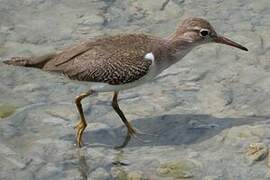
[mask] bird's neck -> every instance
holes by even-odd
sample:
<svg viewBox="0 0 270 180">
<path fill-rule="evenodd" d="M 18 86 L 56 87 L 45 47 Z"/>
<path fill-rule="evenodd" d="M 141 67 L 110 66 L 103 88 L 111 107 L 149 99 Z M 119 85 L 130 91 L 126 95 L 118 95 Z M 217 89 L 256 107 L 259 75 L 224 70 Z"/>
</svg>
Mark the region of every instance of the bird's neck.
<svg viewBox="0 0 270 180">
<path fill-rule="evenodd" d="M 187 53 L 191 51 L 193 47 L 195 47 L 193 43 L 187 39 L 178 36 L 177 39 L 173 36 L 169 36 L 168 38 L 164 39 L 163 43 L 155 48 L 153 52 L 156 58 L 156 62 L 158 67 L 159 67 L 160 71 L 162 71 L 166 69 L 183 58 Z"/>
</svg>

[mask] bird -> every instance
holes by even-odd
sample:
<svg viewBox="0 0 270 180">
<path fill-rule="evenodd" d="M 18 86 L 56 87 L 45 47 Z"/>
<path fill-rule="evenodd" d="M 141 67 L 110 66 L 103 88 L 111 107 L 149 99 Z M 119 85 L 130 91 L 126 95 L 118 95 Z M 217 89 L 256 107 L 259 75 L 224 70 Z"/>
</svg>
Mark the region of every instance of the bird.
<svg viewBox="0 0 270 180">
<path fill-rule="evenodd" d="M 89 90 L 75 97 L 75 102 L 80 118 L 75 127 L 76 131 L 75 139 L 77 147 L 83 147 L 83 142 L 82 138 L 87 124 L 81 101 L 87 97 L 92 95 L 104 92 L 112 92 L 113 94 L 111 105 L 122 121 L 127 129 L 127 134 L 122 144 L 115 147 L 118 148 L 123 148 L 127 145 L 131 138 L 136 136 L 139 132 L 137 129 L 133 128 L 131 124 L 127 119 L 118 104 L 118 98 L 119 92 L 128 89 L 153 81 L 159 74 L 179 61 L 194 48 L 200 45 L 211 43 L 216 43 L 223 44 L 238 48 L 248 52 L 247 48 L 217 33 L 213 27 L 206 19 L 197 17 L 191 17 L 184 20 L 179 24 L 174 32 L 165 38 L 142 33 L 118 34 L 93 38 L 63 49 L 61 52 L 51 53 L 39 56 L 25 57 L 13 57 L 3 61 L 5 64 L 19 66 L 34 68 L 38 68 L 42 70 L 59 74 L 64 75 L 72 80 L 91 82 L 91 87 L 89 84 Z"/>
</svg>

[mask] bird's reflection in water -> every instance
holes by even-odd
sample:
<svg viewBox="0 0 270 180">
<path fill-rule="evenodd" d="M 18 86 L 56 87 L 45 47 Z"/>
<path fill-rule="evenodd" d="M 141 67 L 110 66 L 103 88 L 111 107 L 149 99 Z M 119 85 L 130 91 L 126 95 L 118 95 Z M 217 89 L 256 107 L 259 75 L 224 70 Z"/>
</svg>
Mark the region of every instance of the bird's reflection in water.
<svg viewBox="0 0 270 180">
<path fill-rule="evenodd" d="M 85 153 L 86 155 L 86 152 L 80 149 L 78 149 L 77 152 L 77 156 L 79 161 L 79 165 L 78 169 L 80 173 L 81 179 L 83 180 L 87 180 L 88 178 L 88 174 L 90 170 L 90 168 L 88 164 L 87 163 Z"/>
<path fill-rule="evenodd" d="M 113 166 L 127 166 L 131 163 L 130 162 L 124 159 L 124 150 L 120 149 L 122 150 L 118 150 L 116 154 L 114 156 L 112 163 Z"/>
<path fill-rule="evenodd" d="M 91 169 L 88 163 L 87 162 L 87 156 L 86 158 L 87 153 L 86 153 L 85 149 L 78 149 L 76 153 L 77 157 L 78 157 L 79 165 L 78 169 L 80 173 L 80 176 L 82 180 L 87 180 Z M 130 165 L 130 162 L 126 160 L 125 159 L 124 154 L 124 150 L 120 149 L 122 150 L 116 150 L 116 153 L 113 154 L 113 157 L 111 163 L 108 165 L 110 166 L 105 168 L 111 169 L 113 167 L 121 168 L 121 167 Z"/>
</svg>

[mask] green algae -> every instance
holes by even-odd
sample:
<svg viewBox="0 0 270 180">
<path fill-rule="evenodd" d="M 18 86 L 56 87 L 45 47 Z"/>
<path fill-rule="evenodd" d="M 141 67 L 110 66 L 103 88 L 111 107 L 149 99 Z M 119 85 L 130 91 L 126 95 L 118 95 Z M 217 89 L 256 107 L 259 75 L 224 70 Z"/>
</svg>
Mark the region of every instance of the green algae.
<svg viewBox="0 0 270 180">
<path fill-rule="evenodd" d="M 18 108 L 12 105 L 0 105 L 0 117 L 1 119 L 11 116 L 16 110 Z"/>
</svg>

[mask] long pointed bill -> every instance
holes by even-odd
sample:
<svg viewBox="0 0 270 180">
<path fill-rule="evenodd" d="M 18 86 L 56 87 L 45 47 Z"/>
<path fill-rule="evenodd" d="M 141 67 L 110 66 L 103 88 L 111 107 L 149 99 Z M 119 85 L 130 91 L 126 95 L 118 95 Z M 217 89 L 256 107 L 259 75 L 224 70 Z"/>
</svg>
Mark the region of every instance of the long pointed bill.
<svg viewBox="0 0 270 180">
<path fill-rule="evenodd" d="M 231 40 L 222 36 L 218 36 L 215 40 L 216 43 L 219 43 L 229 45 L 240 49 L 246 51 L 247 51 L 249 50 L 245 47 L 235 42 L 234 42 Z"/>
</svg>

